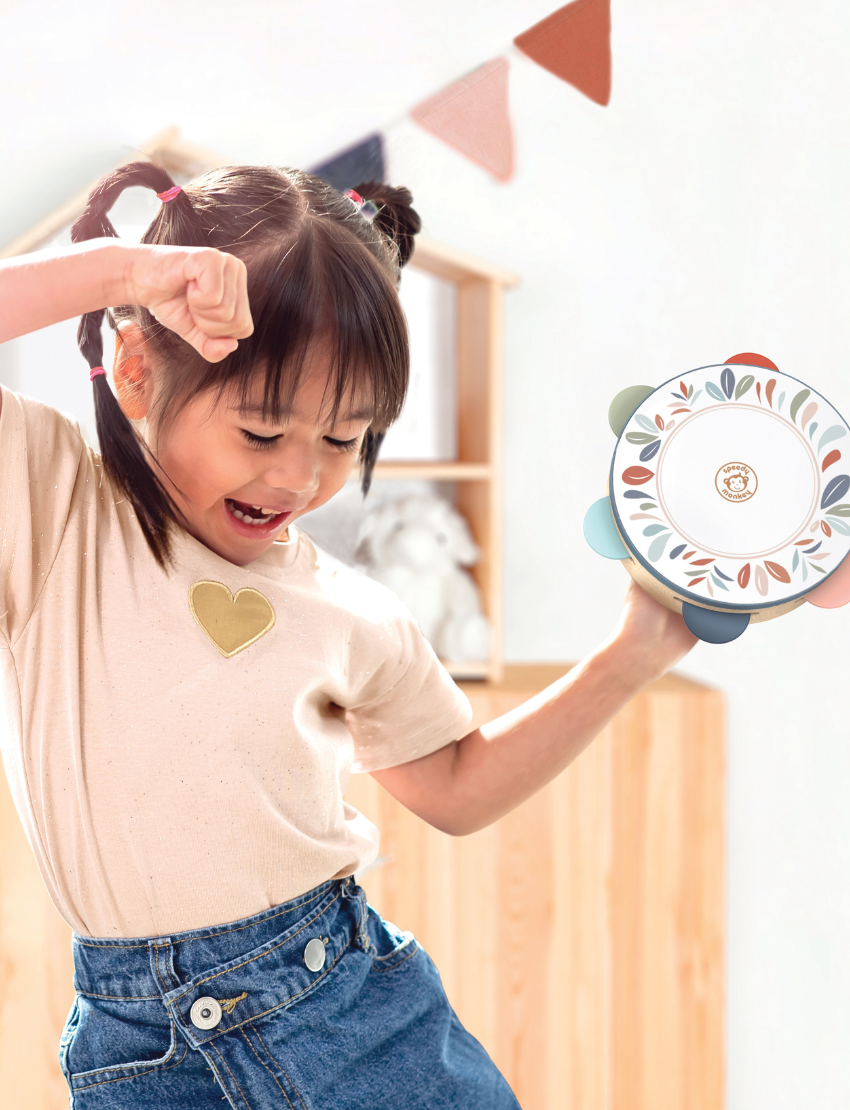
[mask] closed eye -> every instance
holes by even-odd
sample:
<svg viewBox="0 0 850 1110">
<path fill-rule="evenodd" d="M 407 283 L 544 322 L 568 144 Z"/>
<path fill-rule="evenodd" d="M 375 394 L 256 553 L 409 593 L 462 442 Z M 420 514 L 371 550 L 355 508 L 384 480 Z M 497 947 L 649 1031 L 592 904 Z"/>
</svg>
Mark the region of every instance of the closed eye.
<svg viewBox="0 0 850 1110">
<path fill-rule="evenodd" d="M 246 441 L 253 446 L 263 450 L 271 447 L 280 439 L 279 435 L 268 437 L 259 436 L 245 429 L 240 429 L 241 433 Z"/>
<path fill-rule="evenodd" d="M 325 436 L 324 440 L 338 450 L 344 452 L 351 452 L 357 447 L 358 441 L 358 437 L 347 441 L 335 439 L 331 437 Z"/>
</svg>

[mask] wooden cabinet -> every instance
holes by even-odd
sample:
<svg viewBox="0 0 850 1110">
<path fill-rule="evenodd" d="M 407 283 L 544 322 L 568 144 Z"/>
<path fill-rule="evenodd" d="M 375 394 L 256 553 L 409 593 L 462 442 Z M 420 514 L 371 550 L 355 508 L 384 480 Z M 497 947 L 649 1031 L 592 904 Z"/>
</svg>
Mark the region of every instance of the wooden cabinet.
<svg viewBox="0 0 850 1110">
<path fill-rule="evenodd" d="M 381 828 L 382 842 L 378 864 L 361 879 L 371 900 L 386 918 L 415 933 L 436 962 L 457 1015 L 489 1051 L 528 1110 L 722 1110 L 724 1082 L 724 709 L 721 694 L 675 675 L 662 679 L 628 705 L 574 764 L 536 796 L 490 828 L 458 840 L 438 832 L 401 807 L 370 776 L 356 776 L 346 796 Z M 513 708 L 564 672 L 563 667 L 507 667 L 502 683 L 466 685 L 478 725 Z"/>
</svg>

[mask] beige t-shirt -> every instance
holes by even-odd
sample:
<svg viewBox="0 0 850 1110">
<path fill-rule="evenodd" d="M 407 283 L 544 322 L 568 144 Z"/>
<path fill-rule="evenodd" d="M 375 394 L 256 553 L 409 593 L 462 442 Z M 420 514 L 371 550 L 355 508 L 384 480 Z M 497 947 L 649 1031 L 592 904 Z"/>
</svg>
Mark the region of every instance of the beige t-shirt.
<svg viewBox="0 0 850 1110">
<path fill-rule="evenodd" d="M 332 877 L 349 875 L 376 857 L 377 829 L 342 799 L 351 771 L 371 771 L 419 758 L 462 736 L 470 724 L 469 704 L 442 668 L 413 620 L 392 593 L 318 550 L 297 530 L 245 568 L 228 563 L 182 531 L 176 538 L 174 567 L 167 574 L 155 564 L 131 509 L 102 479 L 99 456 L 83 442 L 76 424 L 50 408 L 3 389 L 0 422 L 0 562 L 5 610 L 0 620 L 1 748 L 11 791 L 51 897 L 65 920 L 82 935 L 129 937 L 159 935 L 228 922 L 282 903 Z M 236 624 L 224 586 L 246 606 Z M 228 657 L 212 642 L 217 636 L 227 651 L 257 634 L 252 643 Z"/>
</svg>

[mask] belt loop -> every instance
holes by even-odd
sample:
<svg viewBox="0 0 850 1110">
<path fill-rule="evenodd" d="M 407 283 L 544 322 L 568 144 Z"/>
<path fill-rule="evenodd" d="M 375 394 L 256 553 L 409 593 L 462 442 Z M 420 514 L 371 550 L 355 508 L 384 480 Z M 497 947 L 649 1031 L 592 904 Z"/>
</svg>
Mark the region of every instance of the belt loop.
<svg viewBox="0 0 850 1110">
<path fill-rule="evenodd" d="M 377 950 L 370 940 L 367 929 L 369 909 L 365 891 L 349 877 L 343 881 L 341 891 L 342 895 L 349 900 L 357 903 L 357 928 L 355 936 L 355 944 L 371 956 L 377 954 Z"/>
<path fill-rule="evenodd" d="M 148 941 L 149 947 L 151 969 L 155 980 L 164 995 L 181 984 L 175 972 L 173 961 L 173 945 L 170 938 L 164 937 Z"/>
</svg>

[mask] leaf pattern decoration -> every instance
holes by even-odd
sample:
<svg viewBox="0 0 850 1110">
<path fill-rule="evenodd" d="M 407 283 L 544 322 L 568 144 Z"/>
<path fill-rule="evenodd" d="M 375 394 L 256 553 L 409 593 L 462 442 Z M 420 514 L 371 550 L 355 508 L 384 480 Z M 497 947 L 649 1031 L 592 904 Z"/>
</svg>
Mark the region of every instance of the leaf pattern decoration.
<svg viewBox="0 0 850 1110">
<path fill-rule="evenodd" d="M 818 404 L 815 402 L 810 402 L 805 408 L 802 413 L 800 423 L 801 428 L 805 429 L 807 425 L 818 409 Z"/>
<path fill-rule="evenodd" d="M 698 560 L 693 560 L 692 565 L 695 566 L 705 566 L 714 562 L 713 558 L 705 558 Z"/>
<path fill-rule="evenodd" d="M 693 550 L 686 552 L 683 556 L 683 560 L 687 560 L 691 558 L 696 552 L 695 550 Z"/>
<path fill-rule="evenodd" d="M 655 419 L 655 424 L 658 429 L 663 431 L 665 426 L 663 418 L 660 415 L 656 414 Z"/>
<path fill-rule="evenodd" d="M 726 398 L 723 392 L 712 382 L 707 382 L 705 385 L 705 389 L 712 398 L 719 401 L 725 401 Z"/>
<path fill-rule="evenodd" d="M 672 534 L 669 532 L 664 535 L 660 535 L 655 538 L 650 545 L 647 553 L 650 561 L 655 562 L 660 558 Z"/>
<path fill-rule="evenodd" d="M 813 421 L 809 428 L 809 435 L 810 441 L 813 441 L 813 437 L 815 432 L 819 426 L 818 421 Z"/>
<path fill-rule="evenodd" d="M 735 390 L 735 399 L 738 400 L 753 386 L 755 380 L 754 375 L 747 375 L 740 379 Z"/>
<path fill-rule="evenodd" d="M 773 408 L 772 400 L 773 394 L 777 383 L 777 379 L 770 379 L 766 385 L 765 394 L 766 399 L 770 407 Z"/>
<path fill-rule="evenodd" d="M 690 585 L 693 587 L 700 583 L 705 581 L 705 576 L 693 579 Z"/>
<path fill-rule="evenodd" d="M 711 579 L 716 586 L 728 592 L 728 588 L 721 579 L 711 572 Z"/>
<path fill-rule="evenodd" d="M 643 529 L 643 534 L 646 536 L 652 536 L 668 529 L 668 525 L 661 523 L 657 524 L 653 524 L 648 526 Z"/>
<path fill-rule="evenodd" d="M 830 515 L 845 517 L 850 516 L 850 503 L 843 503 L 845 504 L 834 505 L 830 507 Z"/>
<path fill-rule="evenodd" d="M 825 472 L 828 468 L 841 459 L 841 451 L 836 449 L 827 454 L 822 463 L 822 472 Z"/>
<path fill-rule="evenodd" d="M 791 420 L 796 422 L 796 416 L 801 406 L 807 399 L 810 395 L 811 391 L 808 389 L 803 389 L 795 395 L 791 403 L 789 412 Z"/>
<path fill-rule="evenodd" d="M 765 567 L 773 578 L 784 583 L 790 583 L 791 579 L 787 570 L 779 564 L 771 561 L 765 560 Z"/>
<path fill-rule="evenodd" d="M 756 587 L 758 591 L 762 596 L 766 596 L 768 591 L 769 581 L 767 574 L 762 566 L 756 566 L 754 578 Z"/>
<path fill-rule="evenodd" d="M 654 477 L 654 472 L 639 466 L 633 466 L 627 468 L 622 475 L 622 481 L 629 485 L 642 485 Z"/>
<path fill-rule="evenodd" d="M 641 444 L 646 444 L 658 439 L 657 434 L 651 434 L 644 432 L 631 432 L 626 434 L 626 440 L 631 443 L 640 445 Z"/>
<path fill-rule="evenodd" d="M 749 583 L 751 570 L 750 563 L 746 563 L 738 572 L 737 579 L 739 586 L 743 589 L 745 589 Z"/>
<path fill-rule="evenodd" d="M 759 403 L 761 403 L 761 384 L 759 381 L 756 385 L 756 393 Z"/>
<path fill-rule="evenodd" d="M 817 448 L 819 455 L 824 446 L 846 435 L 846 428 L 840 425 L 834 425 L 829 428 L 820 436 Z"/>
<path fill-rule="evenodd" d="M 734 580 L 723 572 L 715 565 L 713 568 L 713 572 L 726 581 L 730 582 Z"/>
<path fill-rule="evenodd" d="M 827 537 L 831 537 L 832 531 L 829 525 L 826 521 L 821 521 L 821 528 L 824 533 Z"/>
<path fill-rule="evenodd" d="M 675 547 L 669 554 L 670 559 L 676 559 L 685 550 L 686 544 L 680 544 Z"/>
<path fill-rule="evenodd" d="M 653 502 L 647 502 L 640 505 L 641 511 L 644 511 L 657 508 L 656 504 Z"/>
<path fill-rule="evenodd" d="M 804 549 L 803 554 L 810 555 L 821 547 L 823 541 L 818 541 L 818 543 L 813 546 L 809 548 Z M 797 552 L 794 553 L 797 554 Z"/>
<path fill-rule="evenodd" d="M 686 399 L 688 396 L 688 389 L 684 382 L 680 380 L 680 386 L 682 394 Z"/>
<path fill-rule="evenodd" d="M 850 491 L 850 475 L 839 475 L 830 480 L 825 489 L 822 496 L 820 506 L 823 511 L 830 506 L 839 501 Z"/>
<path fill-rule="evenodd" d="M 847 521 L 837 517 L 828 516 L 827 519 L 833 531 L 836 531 L 843 535 L 850 535 L 850 525 Z"/>
<path fill-rule="evenodd" d="M 654 442 L 650 442 L 649 445 L 643 448 L 640 453 L 639 458 L 641 462 L 647 462 L 654 458 L 660 449 L 661 445 L 660 439 L 656 439 Z"/>
<path fill-rule="evenodd" d="M 650 420 L 642 414 L 635 414 L 635 420 L 640 426 L 654 435 L 657 434 L 657 428 L 653 421 Z"/>
<path fill-rule="evenodd" d="M 799 565 L 800 561 L 800 554 L 799 550 L 795 550 L 792 562 L 792 573 L 794 573 Z"/>
<path fill-rule="evenodd" d="M 781 410 L 786 394 L 784 391 L 779 396 L 777 403 L 777 411 L 781 411 Z"/>
<path fill-rule="evenodd" d="M 721 372 L 721 386 L 726 397 L 731 399 L 735 384 L 735 374 L 727 367 Z"/>
<path fill-rule="evenodd" d="M 645 498 L 649 496 L 645 491 L 629 490 L 623 492 L 623 497 L 628 499 L 632 499 Z"/>
</svg>

